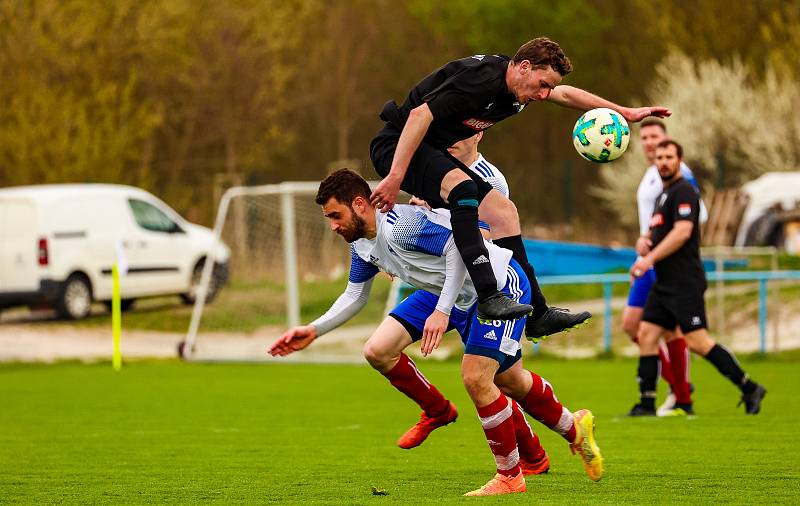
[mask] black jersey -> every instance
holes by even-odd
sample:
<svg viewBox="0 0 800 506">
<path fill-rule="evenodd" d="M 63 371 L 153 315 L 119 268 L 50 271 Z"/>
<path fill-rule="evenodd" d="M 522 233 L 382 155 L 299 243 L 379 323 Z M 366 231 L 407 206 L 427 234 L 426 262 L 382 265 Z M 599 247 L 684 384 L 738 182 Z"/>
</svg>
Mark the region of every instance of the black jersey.
<svg viewBox="0 0 800 506">
<path fill-rule="evenodd" d="M 506 71 L 511 58 L 501 55 L 476 55 L 449 62 L 426 77 L 410 91 L 406 100 L 399 108 L 398 121 L 403 124 L 395 125 L 402 129 L 409 115 L 410 111 L 426 102 L 433 115 L 433 121 L 424 138 L 425 142 L 439 149 L 446 149 L 454 144 L 490 127 L 496 123 L 521 111 L 524 107 L 508 89 L 505 81 Z"/>
<path fill-rule="evenodd" d="M 702 291 L 706 286 L 705 274 L 700 255 L 700 231 L 699 222 L 700 202 L 698 193 L 688 181 L 682 178 L 664 190 L 658 198 L 650 223 L 651 239 L 654 247 L 660 243 L 673 228 L 677 221 L 688 220 L 694 224 L 691 236 L 678 250 L 655 264 L 657 280 L 655 285 L 658 290 L 669 293 L 678 293 Z"/>
</svg>

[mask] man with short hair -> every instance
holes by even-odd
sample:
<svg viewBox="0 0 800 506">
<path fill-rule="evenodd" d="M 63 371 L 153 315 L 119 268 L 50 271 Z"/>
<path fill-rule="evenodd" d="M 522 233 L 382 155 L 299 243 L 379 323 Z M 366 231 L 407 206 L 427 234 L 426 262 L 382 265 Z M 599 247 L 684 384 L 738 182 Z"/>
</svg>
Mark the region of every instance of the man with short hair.
<svg viewBox="0 0 800 506">
<path fill-rule="evenodd" d="M 629 121 L 638 121 L 650 115 L 669 116 L 670 110 L 660 107 L 624 108 L 577 88 L 558 84 L 572 69 L 571 63 L 557 43 L 541 36 L 522 45 L 513 58 L 500 55 L 478 55 L 449 62 L 426 77 L 411 90 L 405 102 L 399 106 L 392 101 L 386 103 L 380 116 L 386 123 L 371 143 L 371 158 L 377 172 L 383 179 L 371 196 L 371 202 L 384 213 L 393 208 L 400 188 L 426 201 L 434 208 L 450 209 L 453 238 L 473 282 L 478 296 L 477 314 L 480 319 L 515 319 L 532 313 L 526 324 L 526 336 L 536 338 L 562 331 L 580 324 L 590 317 L 589 313 L 572 314 L 547 307 L 522 243 L 519 219 L 515 205 L 448 153 L 447 148 L 519 112 L 531 101 L 550 100 L 560 105 L 585 110 L 598 107 L 607 107 L 618 111 Z M 512 302 L 498 291 L 478 227 L 478 215 L 491 226 L 494 243 L 511 251 L 514 258 L 524 270 L 533 288 L 533 307 Z"/>
<path fill-rule="evenodd" d="M 666 125 L 662 120 L 655 118 L 646 118 L 640 123 L 639 137 L 649 165 L 638 187 L 637 196 L 640 230 L 640 236 L 636 244 L 637 253 L 644 255 L 650 245 L 648 236 L 650 219 L 657 199 L 663 190 L 663 184 L 655 163 L 656 145 L 667 137 Z M 687 346 L 678 329 L 665 332 L 664 339 L 659 341 L 659 355 L 661 376 L 670 386 L 670 391 L 663 403 L 657 410 L 658 415 L 667 415 L 677 402 L 683 404 L 690 403 L 691 387 L 689 376 L 689 360 Z M 645 275 L 634 279 L 630 289 L 627 304 L 623 311 L 622 324 L 623 330 L 635 341 L 647 296 L 655 280 L 655 269 L 650 269 Z M 699 192 L 699 187 L 690 168 L 681 160 L 680 168 L 682 175 Z M 707 212 L 701 198 L 700 203 L 700 225 L 707 221 Z"/>
<path fill-rule="evenodd" d="M 651 218 L 646 247 L 629 272 L 638 279 L 655 266 L 656 280 L 647 298 L 637 336 L 640 350 L 639 369 L 640 401 L 631 409 L 630 416 L 655 416 L 655 398 L 658 369 L 658 338 L 679 326 L 690 349 L 708 360 L 743 393 L 739 404 L 744 403 L 746 414 L 757 414 L 766 391 L 764 387 L 748 378 L 731 352 L 711 339 L 707 330 L 704 297 L 706 278 L 699 252 L 700 242 L 699 218 L 700 214 L 700 200 L 695 188 L 683 177 L 680 167 L 684 150 L 675 140 L 666 139 L 657 144 L 655 161 L 665 189 L 658 198 Z M 688 402 L 677 402 L 670 414 L 676 416 L 693 415 L 692 400 Z"/>
<path fill-rule="evenodd" d="M 588 409 L 570 413 L 556 398 L 551 385 L 544 379 L 522 368 L 520 342 L 524 322 L 520 319 L 483 322 L 476 317 L 476 292 L 455 246 L 447 217 L 419 206 L 399 205 L 386 213 L 379 212 L 369 201 L 369 187 L 364 179 L 351 171 L 343 169 L 333 173 L 321 183 L 316 200 L 331 223 L 331 228 L 351 244 L 351 267 L 347 289 L 325 314 L 310 324 L 290 329 L 270 346 L 269 354 L 281 356 L 303 349 L 318 337 L 342 324 L 356 314 L 366 304 L 373 277 L 381 270 L 398 277 L 419 289 L 396 307 L 375 331 L 364 346 L 364 354 L 370 365 L 386 377 L 392 385 L 417 403 L 424 410 L 420 421 L 397 442 L 403 448 L 412 448 L 422 443 L 433 430 L 454 421 L 457 416 L 456 408 L 423 375 L 403 350 L 413 342 L 420 341 L 423 355 L 427 355 L 439 346 L 442 336 L 449 328 L 458 330 L 465 344 L 462 372 L 464 384 L 475 405 L 496 464 L 497 475 L 484 486 L 466 495 L 493 495 L 525 491 L 524 475 L 547 472 L 549 459 L 527 423 L 520 407 L 564 437 L 573 451 L 579 453 L 591 478 L 598 481 L 603 473 L 602 458 L 594 438 L 594 417 Z M 485 242 L 490 264 L 503 292 L 514 300 L 525 302 L 530 299 L 530 287 L 524 273 L 507 250 Z"/>
</svg>

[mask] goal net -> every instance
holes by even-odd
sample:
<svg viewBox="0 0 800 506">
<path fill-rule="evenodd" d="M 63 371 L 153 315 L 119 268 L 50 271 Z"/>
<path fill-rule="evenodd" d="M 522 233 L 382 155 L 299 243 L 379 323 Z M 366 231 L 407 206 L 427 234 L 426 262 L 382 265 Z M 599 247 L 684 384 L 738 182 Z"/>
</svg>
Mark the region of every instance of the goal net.
<svg viewBox="0 0 800 506">
<path fill-rule="evenodd" d="M 286 329 L 312 319 L 326 310 L 344 288 L 350 259 L 349 245 L 332 231 L 314 200 L 319 182 L 285 182 L 279 184 L 256 186 L 238 186 L 227 189 L 220 201 L 213 231 L 230 249 L 229 280 L 212 302 L 208 303 L 213 261 L 205 262 L 192 313 L 191 322 L 184 341 L 179 346 L 179 353 L 184 359 L 255 360 L 265 357 L 266 346 Z M 385 298 L 375 302 L 383 307 Z"/>
</svg>

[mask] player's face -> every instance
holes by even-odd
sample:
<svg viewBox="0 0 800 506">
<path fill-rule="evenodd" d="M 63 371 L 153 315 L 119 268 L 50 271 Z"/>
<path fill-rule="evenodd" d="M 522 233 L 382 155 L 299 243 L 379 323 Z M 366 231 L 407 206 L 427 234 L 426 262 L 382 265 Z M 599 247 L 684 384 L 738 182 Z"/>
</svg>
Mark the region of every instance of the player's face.
<svg viewBox="0 0 800 506">
<path fill-rule="evenodd" d="M 526 104 L 532 101 L 542 101 L 547 99 L 551 91 L 560 83 L 562 76 L 550 66 L 543 68 L 533 68 L 529 61 L 525 60 L 514 66 L 510 78 L 509 89 L 515 96 L 520 104 Z"/>
<path fill-rule="evenodd" d="M 366 236 L 366 222 L 356 213 L 352 207 L 341 203 L 336 198 L 331 198 L 326 204 L 322 206 L 323 210 L 324 216 L 329 219 L 331 230 L 342 236 L 349 244 Z"/>
<path fill-rule="evenodd" d="M 640 140 L 642 144 L 645 155 L 651 163 L 655 163 L 656 146 L 666 137 L 666 134 L 662 128 L 658 125 L 650 125 L 641 128 L 639 134 Z"/>
<path fill-rule="evenodd" d="M 681 160 L 678 156 L 677 149 L 674 145 L 669 145 L 664 147 L 656 148 L 655 153 L 655 161 L 659 174 L 663 181 L 672 181 L 680 171 L 680 164 Z"/>
</svg>

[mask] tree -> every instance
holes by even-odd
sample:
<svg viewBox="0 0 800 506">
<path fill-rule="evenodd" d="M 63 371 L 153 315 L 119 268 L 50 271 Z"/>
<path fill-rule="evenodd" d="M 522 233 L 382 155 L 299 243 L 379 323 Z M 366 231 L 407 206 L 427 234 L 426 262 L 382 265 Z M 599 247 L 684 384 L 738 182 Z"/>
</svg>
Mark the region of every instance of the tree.
<svg viewBox="0 0 800 506">
<path fill-rule="evenodd" d="M 683 53 L 674 53 L 656 67 L 656 78 L 648 92 L 655 102 L 669 104 L 675 115 L 668 122 L 669 135 L 684 146 L 686 159 L 693 168 L 703 169 L 706 173 L 717 174 L 722 170 L 719 163 L 725 163 L 725 185 L 737 186 L 768 171 L 797 170 L 800 166 L 800 146 L 794 141 L 800 137 L 800 118 L 796 113 L 800 105 L 800 85 L 793 79 L 782 77 L 768 65 L 763 72 L 756 72 L 735 58 L 729 65 L 713 60 L 696 62 Z M 635 223 L 635 207 L 631 201 L 645 164 L 638 142 L 634 141 L 635 151 L 602 171 L 603 184 L 596 192 L 618 215 L 625 224 Z"/>
</svg>

